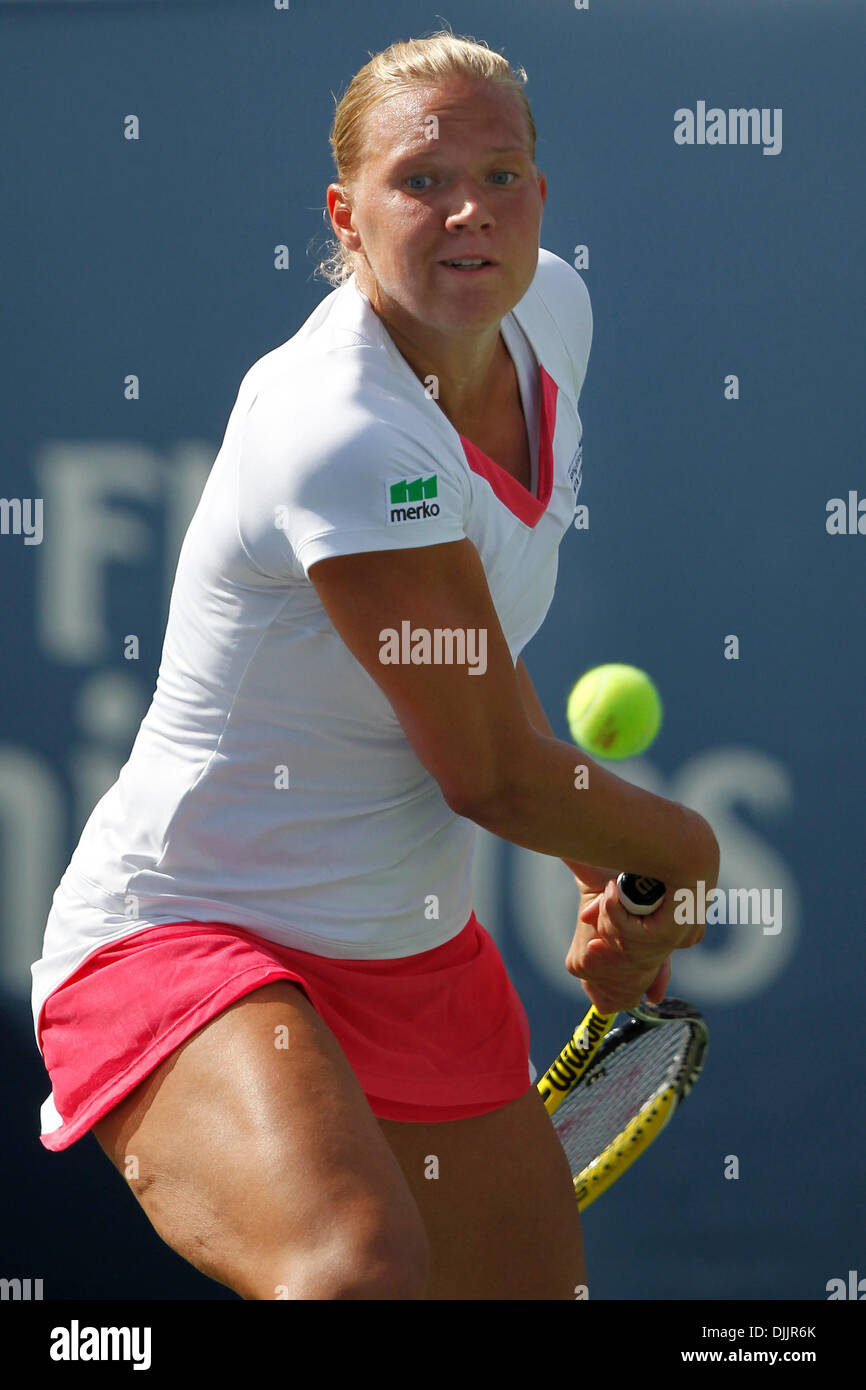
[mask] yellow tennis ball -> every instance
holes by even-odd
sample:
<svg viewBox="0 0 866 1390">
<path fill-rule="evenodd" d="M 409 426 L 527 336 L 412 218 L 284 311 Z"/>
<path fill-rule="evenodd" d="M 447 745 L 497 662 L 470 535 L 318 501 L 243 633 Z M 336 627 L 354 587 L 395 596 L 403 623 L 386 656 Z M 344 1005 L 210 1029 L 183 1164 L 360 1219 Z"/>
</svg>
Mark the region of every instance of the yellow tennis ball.
<svg viewBox="0 0 866 1390">
<path fill-rule="evenodd" d="M 658 691 L 649 676 L 638 668 L 625 664 L 612 663 L 599 666 L 586 672 L 573 687 L 567 702 L 567 719 L 572 738 L 591 755 L 609 759 L 622 759 L 640 754 L 653 742 L 661 726 L 662 706 Z"/>
</svg>

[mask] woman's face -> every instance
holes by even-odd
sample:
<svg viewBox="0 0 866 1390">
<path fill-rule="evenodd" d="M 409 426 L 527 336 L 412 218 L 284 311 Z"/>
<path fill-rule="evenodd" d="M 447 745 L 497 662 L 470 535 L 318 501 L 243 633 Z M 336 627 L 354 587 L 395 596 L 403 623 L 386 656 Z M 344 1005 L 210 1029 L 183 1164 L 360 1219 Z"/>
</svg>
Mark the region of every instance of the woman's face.
<svg viewBox="0 0 866 1390">
<path fill-rule="evenodd" d="M 441 332 L 482 330 L 496 324 L 523 296 L 535 275 L 546 186 L 533 164 L 524 109 L 516 94 L 495 83 L 458 79 L 432 87 L 413 88 L 379 102 L 366 117 L 364 160 L 359 178 L 347 193 L 350 205 L 340 203 L 338 184 L 328 188 L 328 204 L 333 220 L 344 232 L 344 244 L 363 255 L 356 259 L 356 282 L 384 317 L 405 315 Z M 483 258 L 493 263 L 479 271 L 452 269 L 443 263 L 456 257 Z"/>
</svg>

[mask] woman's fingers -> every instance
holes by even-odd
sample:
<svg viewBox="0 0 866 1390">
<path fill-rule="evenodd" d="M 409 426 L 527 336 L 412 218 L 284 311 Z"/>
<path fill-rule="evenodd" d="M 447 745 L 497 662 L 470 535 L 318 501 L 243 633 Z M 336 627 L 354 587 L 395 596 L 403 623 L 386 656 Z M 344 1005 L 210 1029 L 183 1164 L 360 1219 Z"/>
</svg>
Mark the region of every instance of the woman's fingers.
<svg viewBox="0 0 866 1390">
<path fill-rule="evenodd" d="M 649 1003 L 658 1004 L 664 999 L 671 975 L 671 963 L 669 957 L 663 964 L 654 980 L 646 992 Z"/>
</svg>

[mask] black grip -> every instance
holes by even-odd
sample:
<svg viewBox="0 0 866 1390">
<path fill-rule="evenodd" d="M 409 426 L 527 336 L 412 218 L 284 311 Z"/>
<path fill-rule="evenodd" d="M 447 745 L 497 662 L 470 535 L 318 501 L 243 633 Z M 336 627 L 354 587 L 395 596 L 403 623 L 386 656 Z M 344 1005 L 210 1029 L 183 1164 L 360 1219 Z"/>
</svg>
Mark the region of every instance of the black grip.
<svg viewBox="0 0 866 1390">
<path fill-rule="evenodd" d="M 621 872 L 617 879 L 617 892 L 619 900 L 630 914 L 638 916 L 648 915 L 657 909 L 666 894 L 665 884 L 659 880 L 640 875 Z"/>
</svg>

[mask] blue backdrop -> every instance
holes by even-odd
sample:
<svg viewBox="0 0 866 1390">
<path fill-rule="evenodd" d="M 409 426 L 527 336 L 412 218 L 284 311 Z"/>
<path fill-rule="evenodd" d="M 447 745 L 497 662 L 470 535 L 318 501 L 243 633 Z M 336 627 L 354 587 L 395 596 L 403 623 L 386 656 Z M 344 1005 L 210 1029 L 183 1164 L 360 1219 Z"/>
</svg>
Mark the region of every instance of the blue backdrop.
<svg viewBox="0 0 866 1390">
<path fill-rule="evenodd" d="M 320 216 L 332 170 L 327 140 L 335 99 L 372 51 L 450 23 L 526 67 L 548 192 L 541 244 L 580 267 L 592 295 L 596 331 L 582 402 L 586 528 L 565 538 L 555 603 L 525 657 L 555 730 L 565 738 L 564 697 L 580 672 L 602 661 L 627 660 L 651 671 L 664 697 L 666 721 L 651 756 L 614 769 L 702 811 L 722 843 L 722 887 L 779 889 L 782 918 L 711 927 L 703 944 L 677 958 L 672 990 L 703 1007 L 712 1030 L 706 1074 L 668 1135 L 584 1219 L 592 1298 L 825 1299 L 828 1280 L 864 1266 L 861 1102 L 858 1093 L 864 948 L 857 879 L 862 863 L 865 499 L 863 452 L 863 6 L 843 0 L 664 0 L 475 0 L 441 11 L 409 0 L 233 3 L 0 4 L 6 210 L 3 264 L 2 688 L 0 695 L 0 951 L 5 1057 L 0 1277 L 43 1277 L 46 1297 L 232 1298 L 161 1245 L 91 1136 L 59 1155 L 38 1144 L 39 1107 L 49 1088 L 31 1029 L 28 987 L 52 894 L 90 809 L 124 762 L 154 686 L 177 551 L 246 369 L 295 332 L 329 288 L 311 274 L 328 229 Z M 562 964 L 578 907 L 572 879 L 558 862 L 480 835 L 477 914 L 498 939 L 532 1022 L 535 1065 L 546 1064 L 586 1002 Z M 697 143 L 713 108 L 766 112 L 758 143 Z M 124 660 L 126 635 L 139 635 L 140 660 Z"/>
</svg>

